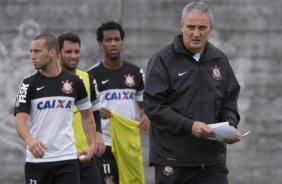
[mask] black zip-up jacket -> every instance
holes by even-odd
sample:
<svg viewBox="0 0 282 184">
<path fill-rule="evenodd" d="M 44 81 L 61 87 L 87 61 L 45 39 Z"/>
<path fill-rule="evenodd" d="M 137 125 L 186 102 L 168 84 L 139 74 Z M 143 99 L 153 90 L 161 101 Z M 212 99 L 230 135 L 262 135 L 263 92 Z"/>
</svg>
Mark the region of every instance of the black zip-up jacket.
<svg viewBox="0 0 282 184">
<path fill-rule="evenodd" d="M 192 125 L 194 121 L 201 121 L 209 124 L 227 121 L 236 128 L 240 118 L 237 106 L 237 101 L 240 91 L 240 87 L 227 58 L 224 53 L 210 43 L 208 41 L 198 63 L 193 57 L 194 54 L 188 51 L 184 46 L 182 39 L 182 35 L 177 35 L 173 42 L 155 54 L 150 60 L 147 67 L 146 80 L 144 95 L 144 102 L 145 112 L 151 121 L 150 134 L 150 153 L 149 160 L 151 165 L 160 164 L 181 167 L 193 167 L 226 163 L 226 144 L 222 142 L 202 138 L 198 138 L 192 134 Z"/>
</svg>

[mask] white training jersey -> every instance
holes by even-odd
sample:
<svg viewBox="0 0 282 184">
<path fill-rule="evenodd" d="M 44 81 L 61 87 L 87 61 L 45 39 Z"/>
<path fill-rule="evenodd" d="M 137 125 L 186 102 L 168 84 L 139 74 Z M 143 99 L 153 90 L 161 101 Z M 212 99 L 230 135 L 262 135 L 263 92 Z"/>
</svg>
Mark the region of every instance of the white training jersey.
<svg viewBox="0 0 282 184">
<path fill-rule="evenodd" d="M 129 119 L 135 120 L 139 117 L 138 110 L 136 102 L 143 102 L 144 78 L 144 73 L 142 69 L 132 64 L 123 61 L 123 65 L 121 68 L 114 70 L 105 68 L 102 63 L 99 63 L 90 68 L 88 72 L 95 78 L 98 86 L 99 96 L 101 106 L 109 109 L 115 112 L 120 115 Z M 101 123 L 103 135 L 104 140 L 106 145 L 112 146 L 109 126 L 109 119 L 101 119 Z"/>
<path fill-rule="evenodd" d="M 29 113 L 29 129 L 32 136 L 36 139 L 44 143 L 47 147 L 43 158 L 35 158 L 27 147 L 26 154 L 26 162 L 49 162 L 73 159 L 77 159 L 77 153 L 74 142 L 74 135 L 72 125 L 73 109 L 74 103 L 79 110 L 85 110 L 91 108 L 91 104 L 86 91 L 83 81 L 77 76 L 63 70 L 57 77 L 45 77 L 39 72 L 38 72 L 31 76 L 24 79 L 21 83 L 14 110 L 15 115 L 20 112 Z"/>
</svg>

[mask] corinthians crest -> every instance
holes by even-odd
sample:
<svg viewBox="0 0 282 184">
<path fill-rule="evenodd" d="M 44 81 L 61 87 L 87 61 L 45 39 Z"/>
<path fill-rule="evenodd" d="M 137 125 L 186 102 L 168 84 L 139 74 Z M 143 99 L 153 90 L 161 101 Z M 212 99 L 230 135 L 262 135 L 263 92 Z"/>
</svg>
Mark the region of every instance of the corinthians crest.
<svg viewBox="0 0 282 184">
<path fill-rule="evenodd" d="M 221 71 L 221 67 L 220 67 L 216 65 L 210 67 L 212 70 L 212 78 L 215 80 L 221 80 L 222 79 L 222 75 L 220 69 Z"/>
<path fill-rule="evenodd" d="M 126 74 L 125 76 L 124 74 L 125 80 L 125 82 L 126 86 L 133 87 L 135 85 L 134 76 L 130 74 Z"/>
<path fill-rule="evenodd" d="M 67 94 L 73 93 L 72 92 L 73 90 L 72 85 L 74 83 L 67 80 L 65 81 L 61 81 L 63 84 L 62 91 Z"/>
<path fill-rule="evenodd" d="M 167 176 L 169 176 L 173 174 L 174 172 L 173 168 L 170 166 L 165 166 L 163 170 L 163 174 Z"/>
</svg>

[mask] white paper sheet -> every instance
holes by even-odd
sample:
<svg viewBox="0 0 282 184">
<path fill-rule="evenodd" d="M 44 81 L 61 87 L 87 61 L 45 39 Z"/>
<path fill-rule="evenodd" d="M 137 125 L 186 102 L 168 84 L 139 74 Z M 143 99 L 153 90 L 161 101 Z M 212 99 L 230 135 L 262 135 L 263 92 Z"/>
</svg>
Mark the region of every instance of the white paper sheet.
<svg viewBox="0 0 282 184">
<path fill-rule="evenodd" d="M 228 122 L 220 122 L 222 123 L 208 124 L 208 127 L 214 131 L 215 135 L 214 137 L 210 137 L 207 139 L 222 141 L 225 139 L 232 139 L 240 137 L 232 130 L 232 129 Z M 249 131 L 239 136 L 242 137 L 250 133 L 252 131 Z"/>
</svg>

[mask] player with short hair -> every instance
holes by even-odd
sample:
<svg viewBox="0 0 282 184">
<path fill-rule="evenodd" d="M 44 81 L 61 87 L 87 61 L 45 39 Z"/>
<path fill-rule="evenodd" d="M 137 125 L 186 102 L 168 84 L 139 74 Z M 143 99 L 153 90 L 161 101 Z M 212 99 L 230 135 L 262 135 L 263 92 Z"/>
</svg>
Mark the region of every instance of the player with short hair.
<svg viewBox="0 0 282 184">
<path fill-rule="evenodd" d="M 104 153 L 105 149 L 104 143 L 102 139 L 101 124 L 100 116 L 99 112 L 100 104 L 98 97 L 97 85 L 95 79 L 90 75 L 88 73 L 81 70 L 77 69 L 80 59 L 81 45 L 81 41 L 80 37 L 76 34 L 71 32 L 65 32 L 58 36 L 58 40 L 60 45 L 61 63 L 62 68 L 70 72 L 79 76 L 83 80 L 87 90 L 90 99 L 92 104 L 93 117 L 94 115 L 96 126 L 96 139 L 95 154 L 100 155 Z M 95 155 L 89 162 L 85 162 L 81 161 L 79 165 L 80 167 L 80 178 L 81 184 L 99 184 L 101 183 L 99 171 L 96 162 Z M 74 111 L 73 126 L 76 143 L 76 147 L 79 154 L 83 156 L 83 149 L 88 146 L 87 141 L 83 133 L 83 128 L 81 124 L 81 117 L 79 113 L 77 108 L 75 106 Z"/>
<path fill-rule="evenodd" d="M 25 175 L 26 184 L 34 183 L 47 184 L 79 184 L 79 171 L 77 151 L 75 147 L 74 137 L 72 125 L 73 110 L 75 104 L 81 114 L 85 136 L 89 145 L 83 151 L 85 157 L 85 161 L 89 161 L 93 157 L 95 149 L 95 130 L 96 132 L 95 121 L 91 109 L 91 105 L 83 82 L 79 77 L 61 69 L 59 62 L 59 54 L 60 50 L 58 41 L 53 35 L 44 33 L 33 38 L 30 47 L 31 57 L 32 63 L 37 71 L 36 73 L 24 79 L 21 83 L 14 110 L 17 131 L 27 146 L 26 154 Z"/>
</svg>

